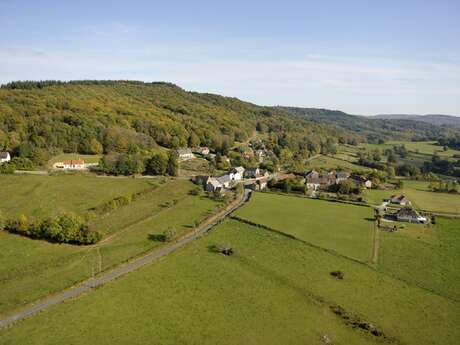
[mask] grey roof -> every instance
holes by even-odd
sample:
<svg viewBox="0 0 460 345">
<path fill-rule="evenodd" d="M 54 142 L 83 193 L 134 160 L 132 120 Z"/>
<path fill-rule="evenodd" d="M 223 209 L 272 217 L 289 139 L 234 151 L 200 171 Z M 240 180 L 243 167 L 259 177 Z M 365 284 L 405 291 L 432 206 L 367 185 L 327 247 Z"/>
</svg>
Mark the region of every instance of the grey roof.
<svg viewBox="0 0 460 345">
<path fill-rule="evenodd" d="M 406 216 L 415 218 L 419 217 L 419 215 L 416 210 L 407 207 L 405 208 L 400 209 L 397 213 L 398 216 Z"/>
<path fill-rule="evenodd" d="M 4 159 L 8 158 L 9 154 L 8 152 L 0 152 L 0 159 Z"/>
<path fill-rule="evenodd" d="M 216 178 L 216 180 L 222 184 L 229 182 L 231 182 L 231 178 L 230 175 L 223 175 L 221 176 Z"/>
<path fill-rule="evenodd" d="M 207 180 L 207 184 L 211 184 L 212 186 L 216 188 L 218 187 L 222 187 L 222 184 L 218 179 L 214 178 L 210 178 Z"/>
<path fill-rule="evenodd" d="M 192 152 L 190 148 L 187 148 L 183 149 L 178 149 L 177 152 L 179 155 L 189 154 L 193 153 Z"/>
</svg>

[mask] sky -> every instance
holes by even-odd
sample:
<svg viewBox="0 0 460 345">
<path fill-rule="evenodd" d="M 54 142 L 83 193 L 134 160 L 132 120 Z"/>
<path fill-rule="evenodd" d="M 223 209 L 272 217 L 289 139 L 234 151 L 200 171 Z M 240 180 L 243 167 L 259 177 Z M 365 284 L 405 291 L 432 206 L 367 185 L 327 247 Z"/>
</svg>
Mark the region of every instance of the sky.
<svg viewBox="0 0 460 345">
<path fill-rule="evenodd" d="M 173 82 L 187 90 L 216 93 L 264 105 L 283 105 L 337 109 L 353 114 L 369 115 L 382 113 L 437 114 L 460 115 L 460 0 L 385 0 L 261 1 L 257 0 L 207 1 L 75 0 L 0 0 L 0 83 L 16 80 L 126 79 Z"/>
</svg>

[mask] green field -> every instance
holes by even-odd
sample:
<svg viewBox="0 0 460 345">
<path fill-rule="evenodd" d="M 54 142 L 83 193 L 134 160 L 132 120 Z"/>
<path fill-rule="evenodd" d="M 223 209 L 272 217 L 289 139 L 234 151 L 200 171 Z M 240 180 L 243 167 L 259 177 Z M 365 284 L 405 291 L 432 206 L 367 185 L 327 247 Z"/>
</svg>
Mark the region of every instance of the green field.
<svg viewBox="0 0 460 345">
<path fill-rule="evenodd" d="M 367 207 L 289 196 L 284 196 L 268 193 L 256 193 L 249 204 L 236 212 L 237 216 L 250 221 L 270 227 L 318 246 L 333 250 L 343 255 L 365 262 L 371 258 L 374 225 L 373 218 L 373 210 Z"/>
<path fill-rule="evenodd" d="M 460 302 L 460 220 L 449 219 L 439 217 L 436 226 L 424 227 L 426 226 L 408 227 L 396 233 L 381 232 L 380 242 L 379 270 L 398 278 L 434 292 L 435 293 Z"/>
<path fill-rule="evenodd" d="M 376 204 L 381 204 L 384 198 L 387 198 L 394 194 L 403 194 L 407 196 L 415 207 L 422 210 L 445 213 L 453 213 L 460 214 L 460 194 L 452 194 L 431 192 L 428 188 L 429 182 L 419 181 L 408 181 L 404 180 L 404 185 L 402 190 L 366 190 L 363 192 L 366 200 L 371 203 Z"/>
<path fill-rule="evenodd" d="M 309 161 L 307 164 L 310 169 L 331 169 L 340 170 L 361 171 L 369 171 L 370 169 L 353 163 L 351 158 L 350 161 L 346 160 L 346 155 L 342 155 L 337 158 L 321 155 L 318 157 Z"/>
<path fill-rule="evenodd" d="M 190 230 L 196 221 L 201 220 L 214 211 L 218 204 L 208 198 L 189 195 L 189 191 L 195 186 L 190 182 L 183 179 L 162 184 L 132 203 L 104 216 L 93 219 L 89 225 L 102 232 L 105 237 L 98 246 L 76 246 L 50 243 L 40 240 L 34 240 L 0 231 L 0 314 L 48 294 L 62 289 L 140 254 L 162 244 L 151 237 L 160 234 L 169 227 L 174 226 L 178 233 Z M 25 193 L 20 195 L 12 194 L 12 198 L 2 199 L 1 204 L 5 214 L 26 212 L 35 215 L 42 215 L 53 211 L 54 207 L 62 207 L 82 213 L 86 210 L 99 204 L 103 201 L 130 192 L 152 188 L 152 181 L 121 178 L 113 179 L 69 175 L 44 177 L 28 176 L 9 176 L 4 178 L 17 184 L 17 189 L 21 189 L 21 182 L 25 185 L 24 190 L 30 189 L 37 183 L 41 192 L 28 193 L 31 197 L 27 198 Z M 40 199 L 41 194 L 48 196 Z M 70 189 L 65 188 L 67 183 Z"/>
<path fill-rule="evenodd" d="M 8 196 L 0 198 L 0 208 L 6 216 L 13 216 L 23 214 L 30 216 L 44 216 L 61 209 L 81 213 L 121 195 L 127 195 L 147 189 L 158 182 L 145 179 L 121 178 L 105 178 L 88 175 L 77 174 L 75 175 L 41 176 L 33 175 L 0 175 L 0 183 L 2 187 L 2 195 Z"/>
<path fill-rule="evenodd" d="M 455 150 L 449 149 L 446 151 L 444 151 L 442 146 L 437 145 L 434 141 L 419 142 L 403 141 L 389 141 L 382 144 L 360 144 L 360 147 L 363 147 L 367 149 L 378 149 L 383 150 L 387 148 L 391 148 L 394 146 L 399 146 L 404 145 L 408 151 L 428 155 L 432 155 L 436 153 L 442 157 L 447 158 L 453 157 L 455 155 L 460 155 L 460 150 Z"/>
<path fill-rule="evenodd" d="M 213 230 L 210 234 L 160 261 L 145 267 L 75 300 L 61 304 L 0 332 L 0 345 L 64 344 L 173 344 L 325 344 L 319 339 L 325 334 L 336 344 L 404 344 L 425 345 L 432 344 L 455 345 L 460 338 L 460 310 L 458 304 L 380 273 L 366 266 L 306 245 L 293 239 L 236 221 L 226 221 Z M 386 341 L 358 328 L 353 328 L 331 312 L 330 305 L 339 305 L 362 321 L 371 322 L 391 340 Z M 208 247 L 223 242 L 231 243 L 235 250 L 235 256 L 227 257 L 211 252 Z M 328 272 L 338 269 L 345 271 L 345 280 L 333 279 Z"/>
</svg>

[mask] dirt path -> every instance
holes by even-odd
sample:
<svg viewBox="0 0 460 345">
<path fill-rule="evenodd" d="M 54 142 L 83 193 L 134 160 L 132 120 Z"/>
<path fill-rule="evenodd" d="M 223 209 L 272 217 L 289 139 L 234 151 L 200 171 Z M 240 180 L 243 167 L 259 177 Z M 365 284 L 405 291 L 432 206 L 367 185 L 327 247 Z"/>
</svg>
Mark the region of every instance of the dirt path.
<svg viewBox="0 0 460 345">
<path fill-rule="evenodd" d="M 378 262 L 379 253 L 380 241 L 380 235 L 379 237 L 380 230 L 379 230 L 376 222 L 374 222 L 374 237 L 373 252 L 371 262 L 372 265 L 377 266 Z"/>
<path fill-rule="evenodd" d="M 0 328 L 8 326 L 15 322 L 31 316 L 52 306 L 81 295 L 90 291 L 94 288 L 116 279 L 173 252 L 205 234 L 218 224 L 234 211 L 243 205 L 249 198 L 250 194 L 250 190 L 244 190 L 244 193 L 236 200 L 231 203 L 224 209 L 213 216 L 207 219 L 193 231 L 186 234 L 169 245 L 155 249 L 143 256 L 123 265 L 119 266 L 111 271 L 105 272 L 94 278 L 89 279 L 82 283 L 41 300 L 32 303 L 7 317 L 0 320 Z"/>
</svg>

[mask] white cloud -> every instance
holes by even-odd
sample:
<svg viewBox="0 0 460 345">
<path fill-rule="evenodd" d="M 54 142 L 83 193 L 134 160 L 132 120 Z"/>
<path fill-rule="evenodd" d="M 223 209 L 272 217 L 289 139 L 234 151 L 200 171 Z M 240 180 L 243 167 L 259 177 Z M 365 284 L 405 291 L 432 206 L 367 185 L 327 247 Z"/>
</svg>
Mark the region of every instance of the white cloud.
<svg viewBox="0 0 460 345">
<path fill-rule="evenodd" d="M 391 59 L 342 57 L 306 53 L 304 57 L 288 58 L 262 58 L 260 52 L 247 59 L 212 55 L 201 47 L 169 45 L 117 54 L 109 49 L 82 54 L 77 51 L 62 52 L 43 49 L 25 50 L 0 50 L 0 77 L 2 82 L 20 79 L 127 79 L 172 81 L 187 89 L 225 94 L 262 104 L 290 104 L 302 106 L 319 106 L 336 108 L 355 113 L 407 112 L 416 113 L 443 112 L 460 114 L 460 63 L 454 62 L 395 60 Z M 137 28 L 120 28 L 129 31 Z"/>
</svg>

